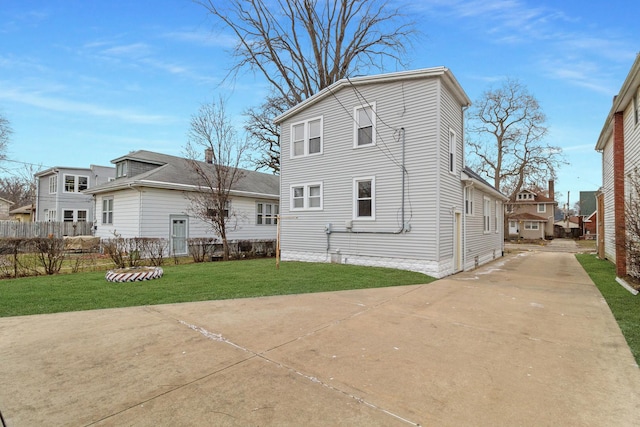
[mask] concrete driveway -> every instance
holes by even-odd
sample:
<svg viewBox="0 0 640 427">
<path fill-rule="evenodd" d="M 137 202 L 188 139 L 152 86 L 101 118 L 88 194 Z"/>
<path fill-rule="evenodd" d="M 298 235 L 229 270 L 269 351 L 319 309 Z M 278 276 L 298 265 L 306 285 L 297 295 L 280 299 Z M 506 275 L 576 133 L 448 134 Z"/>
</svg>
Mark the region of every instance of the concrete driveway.
<svg viewBox="0 0 640 427">
<path fill-rule="evenodd" d="M 640 373 L 606 303 L 571 253 L 526 252 L 512 255 L 479 269 L 425 285 L 365 290 L 115 309 L 0 319 L 0 409 L 8 426 L 300 426 L 304 425 L 429 426 L 637 426 L 640 412 Z"/>
</svg>

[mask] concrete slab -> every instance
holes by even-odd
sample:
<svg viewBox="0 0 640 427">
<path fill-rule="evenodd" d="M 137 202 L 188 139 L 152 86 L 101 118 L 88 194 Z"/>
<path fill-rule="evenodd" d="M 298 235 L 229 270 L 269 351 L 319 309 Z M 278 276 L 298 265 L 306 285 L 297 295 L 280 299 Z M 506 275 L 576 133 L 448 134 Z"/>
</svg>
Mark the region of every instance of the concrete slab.
<svg viewBox="0 0 640 427">
<path fill-rule="evenodd" d="M 528 252 L 507 257 L 481 268 L 427 285 L 93 311 L 0 319 L 0 408 L 8 426 L 223 425 L 414 425 L 635 426 L 640 407 L 640 372 L 603 298 L 571 254 Z"/>
</svg>

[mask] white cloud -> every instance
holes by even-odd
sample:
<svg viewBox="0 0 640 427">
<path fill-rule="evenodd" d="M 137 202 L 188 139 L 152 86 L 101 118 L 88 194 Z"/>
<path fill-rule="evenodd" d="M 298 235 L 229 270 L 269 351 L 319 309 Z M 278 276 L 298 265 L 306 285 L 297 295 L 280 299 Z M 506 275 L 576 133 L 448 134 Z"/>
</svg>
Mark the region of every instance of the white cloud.
<svg viewBox="0 0 640 427">
<path fill-rule="evenodd" d="M 142 113 L 128 108 L 116 109 L 80 101 L 71 100 L 60 97 L 47 96 L 35 91 L 30 91 L 12 87 L 6 83 L 0 82 L 0 99 L 3 99 L 47 110 L 73 114 L 79 114 L 116 119 L 125 122 L 141 124 L 164 124 L 175 121 L 173 117 L 162 115 L 158 115 Z"/>
</svg>

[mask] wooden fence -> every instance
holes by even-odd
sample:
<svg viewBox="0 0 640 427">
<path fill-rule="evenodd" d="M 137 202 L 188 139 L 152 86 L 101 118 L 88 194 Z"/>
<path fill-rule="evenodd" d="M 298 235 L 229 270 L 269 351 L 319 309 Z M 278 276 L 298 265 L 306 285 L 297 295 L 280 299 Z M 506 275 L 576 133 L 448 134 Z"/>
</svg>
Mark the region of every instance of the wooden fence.
<svg viewBox="0 0 640 427">
<path fill-rule="evenodd" d="M 53 237 L 74 236 L 92 236 L 93 222 L 30 222 L 8 221 L 0 221 L 0 238 L 19 238 L 42 237 L 55 236 Z"/>
</svg>

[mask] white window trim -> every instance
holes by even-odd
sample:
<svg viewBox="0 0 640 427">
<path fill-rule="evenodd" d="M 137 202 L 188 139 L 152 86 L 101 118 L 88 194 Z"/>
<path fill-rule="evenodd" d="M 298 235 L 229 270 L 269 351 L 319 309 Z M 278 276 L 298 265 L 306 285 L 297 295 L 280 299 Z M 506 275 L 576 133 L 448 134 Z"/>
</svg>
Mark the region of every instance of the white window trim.
<svg viewBox="0 0 640 427">
<path fill-rule="evenodd" d="M 353 220 L 364 221 L 375 221 L 376 217 L 376 188 L 375 175 L 370 177 L 361 177 L 353 179 Z M 371 217 L 361 217 L 357 216 L 358 212 L 358 182 L 371 181 Z"/>
<path fill-rule="evenodd" d="M 312 156 L 322 155 L 324 148 L 324 131 L 323 116 L 318 116 L 320 117 L 315 117 L 305 120 L 293 123 L 290 126 L 290 158 L 292 159 L 305 157 Z M 309 153 L 309 141 L 310 123 L 318 120 L 320 121 L 320 151 L 317 153 Z M 304 126 L 304 153 L 300 155 L 294 155 L 294 127 L 301 124 L 305 125 Z"/>
<path fill-rule="evenodd" d="M 540 213 L 546 213 L 546 204 L 542 203 L 538 203 L 537 208 L 537 212 Z"/>
<path fill-rule="evenodd" d="M 80 192 L 79 187 L 79 178 L 86 178 L 87 182 L 87 190 L 89 187 L 89 176 L 70 174 L 64 174 L 63 177 L 63 192 L 66 193 L 72 194 L 73 193 L 78 193 Z M 75 177 L 74 178 L 74 190 L 72 191 L 67 191 L 66 186 L 66 178 L 71 176 Z"/>
<path fill-rule="evenodd" d="M 454 175 L 456 174 L 456 155 L 457 137 L 456 133 L 453 129 L 449 129 L 449 145 L 448 160 L 449 172 Z"/>
<path fill-rule="evenodd" d="M 57 194 L 58 184 L 58 176 L 56 175 L 54 175 L 49 177 L 49 194 Z M 53 188 L 53 192 L 52 190 Z"/>
<path fill-rule="evenodd" d="M 371 147 L 376 145 L 376 138 L 377 132 L 376 119 L 377 115 L 376 110 L 376 102 L 368 104 L 354 107 L 353 114 L 354 121 L 353 140 L 353 148 L 362 148 Z M 365 108 L 371 108 L 372 112 L 371 123 L 372 121 L 372 141 L 370 144 L 358 145 L 359 116 L 358 111 Z"/>
<path fill-rule="evenodd" d="M 500 225 L 500 218 L 499 213 L 502 210 L 500 201 L 496 200 L 495 203 L 495 233 L 497 234 L 499 233 Z"/>
<path fill-rule="evenodd" d="M 279 203 L 256 201 L 256 225 L 261 227 L 264 226 L 276 226 L 278 221 L 279 211 Z M 271 206 L 271 213 L 269 214 L 266 213 L 266 207 L 267 205 Z M 263 210 L 260 214 L 258 207 L 261 204 Z M 272 222 L 267 225 L 266 221 L 268 219 Z M 262 223 L 257 220 L 261 217 Z"/>
<path fill-rule="evenodd" d="M 323 201 L 324 197 L 323 188 L 323 182 L 315 182 L 314 183 L 300 184 L 295 184 L 290 186 L 290 211 L 319 211 L 323 210 Z M 309 207 L 309 198 L 310 193 L 309 189 L 312 187 L 317 187 L 320 187 L 320 207 Z M 294 188 L 300 188 L 301 186 L 304 190 L 303 195 L 303 208 L 298 208 L 294 207 Z"/>
<path fill-rule="evenodd" d="M 486 234 L 490 233 L 491 229 L 491 201 L 489 197 L 484 196 L 483 199 L 483 230 L 484 234 Z"/>
<path fill-rule="evenodd" d="M 539 224 L 539 222 L 535 221 L 525 221 L 524 224 L 524 229 L 527 230 L 531 230 L 535 231 L 540 229 Z M 528 229 L 527 226 L 527 225 L 529 225 Z"/>
<path fill-rule="evenodd" d="M 464 192 L 464 201 L 465 205 L 464 208 L 465 215 L 473 216 L 474 212 L 473 205 L 474 194 L 473 187 L 469 186 L 470 187 L 465 187 Z"/>
<path fill-rule="evenodd" d="M 111 197 L 103 197 L 102 200 L 101 213 L 100 218 L 101 220 L 101 224 L 106 224 L 110 225 L 113 224 L 114 205 L 115 205 L 113 196 L 109 196 Z M 105 211 L 104 208 L 104 202 L 107 200 L 111 200 L 111 210 L 109 211 Z M 108 221 L 109 217 L 108 212 L 111 212 L 111 220 L 110 222 Z M 106 217 L 107 221 L 105 221 L 105 212 L 107 212 L 107 216 Z"/>
</svg>

